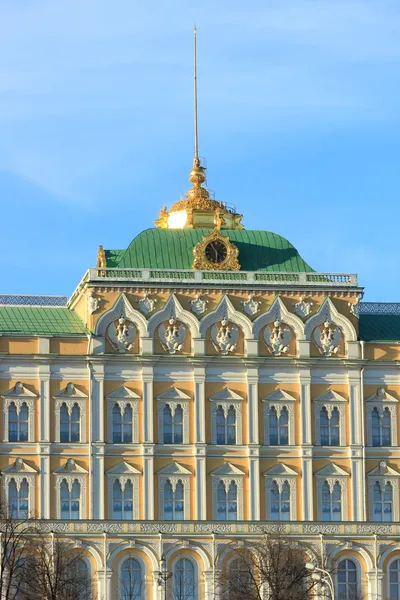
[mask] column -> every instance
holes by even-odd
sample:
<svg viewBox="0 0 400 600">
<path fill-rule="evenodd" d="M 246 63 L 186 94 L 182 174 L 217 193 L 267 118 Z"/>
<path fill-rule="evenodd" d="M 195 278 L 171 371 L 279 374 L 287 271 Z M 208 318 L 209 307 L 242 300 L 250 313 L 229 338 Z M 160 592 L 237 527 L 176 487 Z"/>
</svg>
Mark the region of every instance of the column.
<svg viewBox="0 0 400 600">
<path fill-rule="evenodd" d="M 105 519 L 105 475 L 104 462 L 105 444 L 98 444 L 94 443 L 92 447 L 92 470 L 93 492 L 92 496 L 93 508 L 92 519 Z"/>
<path fill-rule="evenodd" d="M 195 486 L 195 518 L 198 520 L 207 520 L 207 500 L 206 495 L 207 485 L 206 462 L 206 442 L 205 419 L 205 409 L 206 405 L 205 390 L 206 369 L 202 363 L 194 366 L 194 415 L 195 467 L 195 479 L 193 483 Z"/>
<path fill-rule="evenodd" d="M 258 367 L 247 366 L 247 386 L 248 408 L 248 444 L 259 444 L 259 410 L 258 387 L 259 378 L 258 375 Z"/>
<path fill-rule="evenodd" d="M 143 501 L 144 511 L 143 518 L 146 520 L 154 520 L 154 466 L 153 447 L 146 447 L 144 448 L 143 477 Z"/>
<path fill-rule="evenodd" d="M 362 453 L 363 444 L 365 443 L 364 436 L 364 426 L 361 402 L 361 376 L 359 368 L 349 369 L 348 377 L 349 393 L 349 404 L 350 418 L 348 422 L 350 427 L 351 485 L 351 493 L 352 515 L 349 516 L 355 521 L 367 519 L 365 508 L 366 489 L 364 467 Z"/>
<path fill-rule="evenodd" d="M 248 427 L 247 435 L 248 441 L 249 463 L 249 516 L 250 520 L 260 520 L 260 477 L 259 454 L 259 409 L 258 386 L 259 381 L 258 370 L 258 366 L 247 363 L 247 405 Z"/>
<path fill-rule="evenodd" d="M 104 518 L 104 450 L 105 431 L 104 410 L 104 381 L 105 367 L 104 363 L 96 360 L 91 360 L 90 377 L 91 379 L 89 387 L 91 394 L 89 394 L 89 404 L 88 409 L 90 416 L 89 448 L 91 471 L 89 474 L 89 485 L 88 489 L 89 507 L 89 518 L 93 518 L 100 519 Z"/>
<path fill-rule="evenodd" d="M 143 473 L 143 493 L 144 519 L 150 520 L 154 519 L 154 441 L 153 404 L 154 401 L 153 394 L 154 369 L 152 364 L 142 363 L 143 401 L 143 424 L 144 422 L 143 441 L 144 464 Z"/>
<path fill-rule="evenodd" d="M 311 402 L 311 373 L 309 367 L 305 365 L 300 365 L 299 370 L 300 398 L 301 447 L 302 465 L 302 483 L 303 511 L 303 520 L 312 521 L 314 517 L 313 496 L 313 490 L 314 486 L 313 477 L 312 446 L 312 434 L 311 423 L 312 419 Z"/>
<path fill-rule="evenodd" d="M 249 514 L 250 520 L 260 520 L 260 478 L 259 455 L 259 448 L 255 447 L 250 448 L 249 467 Z"/>
<path fill-rule="evenodd" d="M 381 569 L 377 569 L 376 571 L 370 571 L 365 574 L 367 575 L 368 589 L 367 594 L 369 599 L 370 598 L 375 600 L 379 600 L 386 597 L 386 594 L 384 594 L 383 585 L 384 575 Z"/>
<path fill-rule="evenodd" d="M 92 442 L 104 442 L 105 437 L 104 416 L 104 374 L 105 368 L 104 363 L 96 362 L 92 360 L 91 364 L 92 384 L 91 388 L 92 388 L 91 398 L 89 398 L 89 409 L 91 413 L 92 432 L 91 439 Z"/>
<path fill-rule="evenodd" d="M 40 482 L 40 508 L 39 513 L 41 519 L 51 519 L 51 503 L 50 498 L 51 484 L 50 461 L 51 436 L 50 427 L 51 410 L 50 389 L 50 378 L 51 372 L 50 367 L 50 363 L 41 363 L 38 368 L 39 388 L 39 431 L 35 438 L 40 440 L 40 474 L 39 478 Z"/>
<path fill-rule="evenodd" d="M 195 443 L 206 444 L 205 419 L 205 406 L 206 402 L 205 395 L 205 381 L 206 377 L 205 372 L 205 368 L 202 364 L 194 367 L 194 409 L 195 425 L 194 429 L 195 433 Z"/>
<path fill-rule="evenodd" d="M 50 508 L 51 504 L 50 499 L 51 482 L 50 465 L 50 444 L 40 444 L 40 509 L 39 514 L 41 519 L 50 519 L 51 515 Z M 56 516 L 54 511 L 53 518 Z"/>
<path fill-rule="evenodd" d="M 154 434 L 153 411 L 153 390 L 154 370 L 152 364 L 143 364 L 142 367 L 143 397 L 143 409 L 144 431 L 143 441 L 146 443 L 154 443 Z"/>
</svg>

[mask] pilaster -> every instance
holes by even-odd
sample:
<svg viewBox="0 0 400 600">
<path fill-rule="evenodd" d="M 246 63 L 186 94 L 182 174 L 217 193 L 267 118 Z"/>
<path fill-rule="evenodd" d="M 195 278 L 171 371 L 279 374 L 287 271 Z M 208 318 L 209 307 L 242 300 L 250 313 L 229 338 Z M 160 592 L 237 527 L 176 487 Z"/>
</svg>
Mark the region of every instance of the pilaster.
<svg viewBox="0 0 400 600">
<path fill-rule="evenodd" d="M 194 368 L 194 403 L 195 425 L 195 444 L 206 444 L 205 421 L 205 406 L 206 402 L 205 395 L 205 388 L 206 370 L 204 365 L 196 365 Z"/>
<path fill-rule="evenodd" d="M 250 455 L 249 460 L 249 516 L 250 520 L 256 521 L 260 519 L 260 477 L 259 454 L 259 447 L 249 447 L 249 451 Z"/>
<path fill-rule="evenodd" d="M 143 439 L 145 443 L 153 443 L 154 441 L 153 407 L 153 390 L 154 370 L 152 364 L 146 363 L 142 365 L 143 398 L 143 410 L 144 432 L 144 437 Z"/>
<path fill-rule="evenodd" d="M 258 373 L 258 367 L 252 366 L 247 366 L 247 386 L 248 408 L 248 444 L 259 444 L 259 410 L 258 387 L 259 378 Z"/>
<path fill-rule="evenodd" d="M 92 446 L 92 486 L 93 490 L 92 499 L 92 515 L 94 519 L 105 519 L 105 506 L 104 502 L 105 494 L 105 484 L 104 461 L 105 444 L 99 443 L 94 443 Z"/>
<path fill-rule="evenodd" d="M 143 461 L 143 519 L 148 520 L 154 520 L 155 516 L 154 511 L 154 447 L 152 444 L 144 444 L 143 451 L 144 456 Z"/>
<path fill-rule="evenodd" d="M 105 367 L 104 363 L 96 362 L 92 362 L 91 365 L 92 387 L 92 396 L 89 400 L 91 413 L 92 430 L 92 434 L 91 438 L 92 442 L 104 442 L 105 427 L 104 426 L 104 375 Z"/>
<path fill-rule="evenodd" d="M 50 443 L 40 443 L 40 472 L 39 476 L 40 484 L 40 505 L 39 515 L 41 519 L 50 519 L 52 515 L 55 518 L 55 514 L 51 515 L 50 510 L 51 503 L 50 502 L 51 481 L 50 466 Z"/>
<path fill-rule="evenodd" d="M 196 504 L 195 513 L 195 518 L 198 520 L 207 520 L 207 485 L 206 462 L 206 444 L 203 445 L 197 445 L 195 449 L 196 453 L 195 462 L 195 500 Z"/>
<path fill-rule="evenodd" d="M 51 377 L 50 363 L 41 363 L 38 368 L 39 388 L 40 405 L 39 424 L 39 435 L 34 437 L 42 442 L 50 442 L 51 437 L 50 430 L 50 418 L 51 414 L 50 399 L 50 375 Z"/>
</svg>

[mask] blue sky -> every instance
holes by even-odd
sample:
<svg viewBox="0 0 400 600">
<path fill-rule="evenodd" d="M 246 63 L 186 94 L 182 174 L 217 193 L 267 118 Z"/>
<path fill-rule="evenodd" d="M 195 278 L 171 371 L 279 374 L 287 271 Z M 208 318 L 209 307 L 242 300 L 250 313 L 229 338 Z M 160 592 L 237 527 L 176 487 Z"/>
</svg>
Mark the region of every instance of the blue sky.
<svg viewBox="0 0 400 600">
<path fill-rule="evenodd" d="M 136 234 L 151 225 L 161 206 L 173 204 L 189 186 L 187 179 L 192 159 L 192 26 L 197 23 L 200 151 L 208 166 L 208 184 L 218 199 L 235 204 L 247 228 L 270 229 L 288 238 L 312 267 L 319 271 L 358 273 L 360 284 L 366 287 L 366 301 L 400 301 L 399 235 L 400 57 L 400 1 L 394 0 L 269 0 L 188 2 L 171 0 L 0 0 L 0 188 L 1 216 L 0 293 L 71 294 L 87 267 L 95 265 L 98 243 L 108 248 L 125 248 Z"/>
</svg>

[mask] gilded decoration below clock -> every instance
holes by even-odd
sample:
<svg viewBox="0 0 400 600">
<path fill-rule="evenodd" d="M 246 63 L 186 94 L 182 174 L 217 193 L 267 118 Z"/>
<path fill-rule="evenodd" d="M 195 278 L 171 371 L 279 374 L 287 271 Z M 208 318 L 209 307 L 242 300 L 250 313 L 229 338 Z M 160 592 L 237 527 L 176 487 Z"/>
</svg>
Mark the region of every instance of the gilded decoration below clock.
<svg viewBox="0 0 400 600">
<path fill-rule="evenodd" d="M 230 241 L 228 236 L 223 234 L 219 229 L 215 228 L 209 235 L 203 237 L 202 241 L 197 244 L 193 249 L 194 257 L 193 268 L 201 270 L 240 270 L 240 265 L 238 259 L 239 249 Z"/>
</svg>

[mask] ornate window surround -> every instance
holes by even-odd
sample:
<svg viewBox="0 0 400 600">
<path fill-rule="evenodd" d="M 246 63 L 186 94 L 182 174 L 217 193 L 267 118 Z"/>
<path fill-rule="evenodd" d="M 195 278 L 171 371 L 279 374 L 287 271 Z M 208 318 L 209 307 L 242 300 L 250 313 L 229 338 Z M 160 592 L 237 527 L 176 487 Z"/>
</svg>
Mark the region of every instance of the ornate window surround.
<svg viewBox="0 0 400 600">
<path fill-rule="evenodd" d="M 297 488 L 297 474 L 293 469 L 281 463 L 264 472 L 266 501 L 265 500 L 266 508 L 266 519 L 270 520 L 272 518 L 270 507 L 270 494 L 273 483 L 275 481 L 280 491 L 281 491 L 283 484 L 287 482 L 290 489 L 290 513 L 289 511 L 290 520 L 296 520 L 297 518 L 296 510 L 297 504 L 296 496 Z"/>
<path fill-rule="evenodd" d="M 346 423 L 345 412 L 347 400 L 334 391 L 328 389 L 325 393 L 313 399 L 315 416 L 315 441 L 316 445 L 321 446 L 320 416 L 321 408 L 326 407 L 329 417 L 330 417 L 334 408 L 337 408 L 339 415 L 339 442 L 340 446 L 346 446 Z"/>
<path fill-rule="evenodd" d="M 242 413 L 243 397 L 232 390 L 228 387 L 227 386 L 209 398 L 211 405 L 211 443 L 215 445 L 217 444 L 216 422 L 217 411 L 219 406 L 222 406 L 225 416 L 228 414 L 228 410 L 232 405 L 235 410 L 236 440 L 235 446 L 242 444 L 243 429 L 242 422 Z"/>
<path fill-rule="evenodd" d="M 27 481 L 29 490 L 28 507 L 29 513 L 33 514 L 35 510 L 35 491 L 37 471 L 25 463 L 22 458 L 17 458 L 14 463 L 2 470 L 2 476 L 3 498 L 6 505 L 8 504 L 8 489 L 10 481 L 14 480 L 19 491 L 21 484 L 24 479 Z"/>
<path fill-rule="evenodd" d="M 191 400 L 190 396 L 174 386 L 170 388 L 156 397 L 158 405 L 158 436 L 159 444 L 164 444 L 164 417 L 163 412 L 166 405 L 169 405 L 171 410 L 172 416 L 174 416 L 176 408 L 180 405 L 183 413 L 183 444 L 189 444 L 189 403 Z M 168 446 L 172 446 L 175 444 L 168 444 Z"/>
<path fill-rule="evenodd" d="M 76 480 L 80 485 L 80 519 L 85 519 L 87 515 L 87 480 L 88 472 L 80 466 L 76 464 L 73 459 L 69 458 L 64 465 L 53 472 L 55 476 L 56 506 L 56 518 L 61 520 L 60 491 L 61 483 L 65 480 L 70 490 L 71 490 L 73 484 Z"/>
<path fill-rule="evenodd" d="M 121 386 L 106 396 L 107 404 L 107 440 L 109 444 L 113 443 L 113 407 L 118 404 L 123 415 L 127 405 L 130 405 L 132 409 L 132 443 L 139 444 L 139 428 L 138 424 L 139 402 L 141 397 L 133 391 L 125 386 Z"/>
<path fill-rule="evenodd" d="M 133 520 L 139 519 L 139 480 L 141 473 L 135 468 L 124 461 L 111 468 L 106 471 L 108 492 L 108 518 L 113 520 L 113 511 L 112 507 L 113 503 L 113 484 L 117 479 L 120 483 L 122 490 L 124 489 L 127 482 L 130 481 L 133 488 Z"/>
<path fill-rule="evenodd" d="M 35 400 L 38 396 L 26 388 L 21 382 L 17 382 L 11 389 L 0 395 L 3 400 L 3 442 L 9 442 L 9 407 L 14 402 L 18 415 L 23 404 L 26 403 L 28 410 L 28 442 L 15 442 L 18 443 L 31 443 L 35 441 L 35 435 L 34 431 L 35 425 Z"/>
<path fill-rule="evenodd" d="M 193 600 L 198 600 L 199 596 L 199 589 L 200 581 L 199 574 L 200 572 L 197 557 L 190 554 L 183 553 L 175 556 L 173 560 L 171 565 L 172 579 L 172 586 L 173 588 L 176 575 L 176 567 L 180 560 L 186 559 L 192 564 L 194 571 L 194 581 L 195 593 L 194 595 L 190 594 L 190 598 Z"/>
<path fill-rule="evenodd" d="M 80 442 L 69 442 L 73 444 L 78 443 L 86 443 L 86 413 L 87 395 L 76 388 L 74 384 L 70 382 L 59 392 L 53 396 L 55 403 L 54 407 L 55 413 L 55 436 L 54 438 L 56 443 L 60 443 L 60 412 L 62 404 L 66 404 L 69 414 L 76 403 L 80 409 Z"/>
<path fill-rule="evenodd" d="M 295 445 L 295 427 L 294 410 L 295 398 L 283 390 L 278 389 L 262 399 L 264 407 L 263 413 L 264 417 L 264 445 L 269 447 L 269 411 L 272 406 L 276 408 L 278 419 L 283 408 L 286 407 L 288 412 L 288 418 L 289 422 L 288 424 L 289 446 Z"/>
<path fill-rule="evenodd" d="M 341 520 L 344 521 L 348 520 L 348 484 L 349 474 L 335 464 L 331 463 L 316 473 L 315 472 L 317 493 L 317 508 L 318 520 L 322 522 L 322 490 L 324 482 L 327 482 L 331 490 L 336 482 L 341 486 Z"/>
<path fill-rule="evenodd" d="M 217 521 L 218 517 L 217 512 L 218 494 L 218 485 L 221 480 L 225 486 L 226 490 L 228 489 L 230 484 L 232 481 L 236 484 L 237 492 L 237 520 L 243 520 L 244 516 L 244 494 L 243 490 L 245 473 L 230 463 L 226 463 L 210 473 L 212 480 L 212 518 Z"/>
<path fill-rule="evenodd" d="M 372 412 L 376 407 L 381 415 L 385 409 L 389 410 L 391 418 L 391 446 L 397 446 L 398 442 L 397 421 L 397 408 L 398 400 L 394 397 L 387 393 L 383 387 L 378 387 L 376 393 L 366 399 L 367 407 L 367 445 L 372 447 Z"/>
<path fill-rule="evenodd" d="M 129 554 L 124 554 L 120 555 L 117 568 L 117 576 L 118 588 L 121 588 L 122 573 L 122 569 L 124 564 L 126 560 L 131 559 L 137 561 L 141 568 L 141 580 L 143 584 L 140 591 L 140 600 L 144 600 L 145 596 L 146 583 L 147 577 L 146 565 L 144 561 L 140 555 L 131 551 Z M 119 589 L 117 599 L 122 600 L 123 596 L 123 590 Z"/>
<path fill-rule="evenodd" d="M 384 483 L 388 482 L 392 485 L 393 495 L 392 504 L 393 510 L 392 517 L 394 522 L 399 520 L 399 483 L 400 473 L 389 467 L 385 461 L 381 461 L 379 465 L 367 474 L 368 486 L 368 506 L 369 520 L 373 522 L 374 520 L 374 488 L 375 482 Z"/>
<path fill-rule="evenodd" d="M 173 462 L 158 472 L 159 509 L 160 519 L 165 519 L 164 510 L 164 486 L 167 480 L 169 480 L 174 491 L 177 484 L 180 480 L 182 482 L 184 489 L 184 520 L 190 520 L 190 481 L 192 473 L 187 469 L 181 465 L 175 462 Z"/>
<path fill-rule="evenodd" d="M 335 560 L 334 569 L 334 575 L 333 579 L 334 583 L 334 587 L 335 597 L 338 592 L 338 587 L 339 583 L 338 578 L 338 568 L 340 563 L 345 560 L 350 560 L 354 563 L 356 567 L 357 579 L 357 586 L 362 586 L 362 579 L 363 573 L 360 565 L 359 556 L 355 556 L 354 554 L 349 554 L 342 554 Z"/>
</svg>

